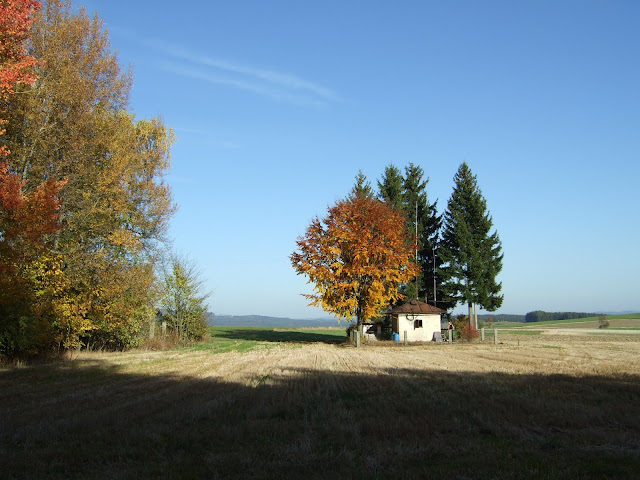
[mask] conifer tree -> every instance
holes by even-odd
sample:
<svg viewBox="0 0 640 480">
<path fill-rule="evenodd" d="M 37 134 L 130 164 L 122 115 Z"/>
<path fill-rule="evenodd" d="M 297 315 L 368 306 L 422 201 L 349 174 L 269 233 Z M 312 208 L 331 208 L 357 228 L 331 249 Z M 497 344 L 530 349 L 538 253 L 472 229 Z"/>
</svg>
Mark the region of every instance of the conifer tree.
<svg viewBox="0 0 640 480">
<path fill-rule="evenodd" d="M 403 188 L 402 195 L 403 208 L 407 221 L 407 228 L 413 232 L 417 231 L 418 245 L 417 261 L 421 272 L 418 279 L 416 292 L 416 285 L 408 285 L 406 295 L 416 297 L 433 302 L 434 296 L 434 252 L 437 244 L 439 231 L 443 217 L 437 215 L 436 206 L 437 202 L 429 203 L 426 189 L 429 179 L 424 179 L 424 169 L 411 163 L 405 169 L 405 176 L 402 183 Z M 436 280 L 436 286 L 440 283 Z"/>
<path fill-rule="evenodd" d="M 361 169 L 356 176 L 356 182 L 353 187 L 350 194 L 350 198 L 366 198 L 370 199 L 374 198 L 374 194 L 370 184 Z"/>
<path fill-rule="evenodd" d="M 442 215 L 437 215 L 437 202 L 429 203 L 426 189 L 429 179 L 423 179 L 424 172 L 421 167 L 410 163 L 405 169 L 405 177 L 400 170 L 392 164 L 386 167 L 382 178 L 378 183 L 379 192 L 378 197 L 393 208 L 404 213 L 407 231 L 415 235 L 417 230 L 418 245 L 417 260 L 421 272 L 418 281 L 400 287 L 401 292 L 406 296 L 412 298 L 420 298 L 433 303 L 438 296 L 438 305 L 446 309 L 449 305 L 440 301 L 443 296 L 439 293 L 434 293 L 434 281 L 439 292 L 439 281 L 436 276 L 438 266 L 441 262 L 436 257 L 434 274 L 434 255 L 437 246 L 439 231 L 442 221 Z"/>
<path fill-rule="evenodd" d="M 387 205 L 396 210 L 401 210 L 403 207 L 403 193 L 403 178 L 399 169 L 392 164 L 389 164 L 384 171 L 382 181 L 378 181 L 378 187 L 379 191 L 378 198 L 386 203 Z"/>
<path fill-rule="evenodd" d="M 455 185 L 445 213 L 442 241 L 439 251 L 441 260 L 445 263 L 440 270 L 443 277 L 443 288 L 446 298 L 454 304 L 465 302 L 469 308 L 469 318 L 472 319 L 472 307 L 476 304 L 489 311 L 493 311 L 501 306 L 504 297 L 500 293 L 502 285 L 495 280 L 502 268 L 503 253 L 501 243 L 496 231 L 491 233 L 493 223 L 492 218 L 487 210 L 487 204 L 477 184 L 477 177 L 473 175 L 467 164 L 462 163 L 454 178 Z M 477 319 L 472 324 L 477 329 Z"/>
</svg>

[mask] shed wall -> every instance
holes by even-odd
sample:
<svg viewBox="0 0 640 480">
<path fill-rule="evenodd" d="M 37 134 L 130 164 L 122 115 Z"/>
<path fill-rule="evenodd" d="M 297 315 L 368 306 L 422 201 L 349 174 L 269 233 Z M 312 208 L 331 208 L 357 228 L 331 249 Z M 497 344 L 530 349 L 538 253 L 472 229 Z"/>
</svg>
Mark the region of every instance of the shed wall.
<svg viewBox="0 0 640 480">
<path fill-rule="evenodd" d="M 393 323 L 394 331 L 399 333 L 400 341 L 404 341 L 404 332 L 407 331 L 407 340 L 410 342 L 421 342 L 432 341 L 434 333 L 440 334 L 441 330 L 441 320 L 439 314 L 412 314 L 408 315 L 404 314 L 398 314 L 397 318 Z"/>
</svg>

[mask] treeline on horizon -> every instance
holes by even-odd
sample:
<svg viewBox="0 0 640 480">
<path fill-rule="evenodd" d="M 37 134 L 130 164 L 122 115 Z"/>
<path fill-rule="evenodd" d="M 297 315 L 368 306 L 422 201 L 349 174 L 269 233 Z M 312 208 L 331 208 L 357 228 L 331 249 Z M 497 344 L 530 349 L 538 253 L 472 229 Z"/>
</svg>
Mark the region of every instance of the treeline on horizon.
<svg viewBox="0 0 640 480">
<path fill-rule="evenodd" d="M 548 312 L 540 310 L 529 312 L 525 315 L 511 314 L 486 314 L 478 315 L 479 319 L 486 321 L 490 319 L 494 322 L 524 322 L 528 323 L 545 321 L 564 320 L 596 317 L 602 315 L 602 313 L 570 312 Z"/>
<path fill-rule="evenodd" d="M 525 315 L 515 314 L 492 314 L 478 314 L 478 319 L 483 320 L 481 321 L 487 322 L 490 318 L 494 322 L 525 322 Z"/>
<path fill-rule="evenodd" d="M 343 322 L 339 325 L 335 319 L 303 319 L 279 317 L 274 317 L 259 315 L 245 315 L 241 316 L 225 315 L 216 315 L 210 312 L 208 314 L 208 324 L 211 326 L 252 326 L 275 327 L 289 328 L 341 326 L 349 322 Z M 530 312 L 525 315 L 517 314 L 479 314 L 478 319 L 487 322 L 490 318 L 492 322 L 516 322 L 520 323 L 546 321 L 576 319 L 594 317 L 602 315 L 602 313 L 556 312 L 535 311 Z"/>
<path fill-rule="evenodd" d="M 528 323 L 533 322 L 576 319 L 594 317 L 602 315 L 602 313 L 569 312 L 547 312 L 539 310 L 526 313 L 524 321 Z"/>
</svg>

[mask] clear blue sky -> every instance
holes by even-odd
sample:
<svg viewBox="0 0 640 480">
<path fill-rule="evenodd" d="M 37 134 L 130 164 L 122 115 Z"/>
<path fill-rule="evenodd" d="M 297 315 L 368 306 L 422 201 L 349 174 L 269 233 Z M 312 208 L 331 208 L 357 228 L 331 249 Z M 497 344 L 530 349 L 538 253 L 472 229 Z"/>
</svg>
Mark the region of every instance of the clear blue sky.
<svg viewBox="0 0 640 480">
<path fill-rule="evenodd" d="M 403 169 L 410 161 L 422 167 L 429 178 L 428 194 L 442 212 L 452 191 L 454 173 L 465 160 L 476 175 L 503 244 L 504 267 L 499 279 L 503 282 L 504 304 L 498 313 L 525 313 L 532 310 L 607 311 L 640 310 L 640 57 L 640 1 L 496 1 L 223 1 L 180 3 L 158 0 L 80 0 L 90 13 L 96 11 L 104 21 L 121 63 L 133 65 L 135 78 L 130 107 L 139 118 L 161 115 L 177 134 L 169 179 L 178 208 L 170 230 L 176 249 L 196 261 L 211 292 L 210 310 L 218 314 L 255 314 L 309 318 L 327 316 L 321 309 L 307 307 L 301 293 L 312 291 L 305 278 L 296 276 L 288 258 L 311 219 L 348 193 L 360 168 L 374 186 L 390 162 Z"/>
</svg>

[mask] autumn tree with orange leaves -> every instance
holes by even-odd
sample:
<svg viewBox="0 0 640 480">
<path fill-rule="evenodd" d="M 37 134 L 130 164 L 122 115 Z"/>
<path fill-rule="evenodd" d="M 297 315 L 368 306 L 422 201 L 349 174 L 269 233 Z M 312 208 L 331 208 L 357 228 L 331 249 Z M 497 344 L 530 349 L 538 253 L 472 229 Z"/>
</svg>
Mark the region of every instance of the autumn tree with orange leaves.
<svg viewBox="0 0 640 480">
<path fill-rule="evenodd" d="M 39 322 L 28 322 L 39 303 L 34 271 L 48 269 L 51 265 L 49 252 L 53 236 L 59 229 L 60 192 L 66 182 L 49 178 L 35 185 L 27 192 L 25 180 L 13 169 L 4 137 L 0 137 L 0 236 L 0 350 L 4 352 L 36 352 L 51 341 L 51 329 Z M 36 59 L 27 53 L 26 44 L 34 18 L 34 13 L 42 7 L 39 2 L 32 0 L 1 0 L 0 8 L 0 136 L 5 134 L 7 106 L 16 89 L 31 86 L 36 78 L 34 68 L 37 63 Z M 11 321 L 16 317 L 20 321 Z"/>
<path fill-rule="evenodd" d="M 60 228 L 59 222 L 60 193 L 65 181 L 46 180 L 28 194 L 22 192 L 26 182 L 20 180 L 17 174 L 9 171 L 9 162 L 0 162 L 0 353 L 14 355 L 18 353 L 37 354 L 47 350 L 56 337 L 52 323 L 45 318 L 52 308 L 45 295 L 56 278 L 54 264 L 59 261 L 52 252 L 53 236 Z"/>
<path fill-rule="evenodd" d="M 156 267 L 173 209 L 170 189 L 163 178 L 170 167 L 170 150 L 174 135 L 161 118 L 138 119 L 128 109 L 128 99 L 132 83 L 131 70 L 121 67 L 103 24 L 97 14 L 89 16 L 83 8 L 73 8 L 69 0 L 47 0 L 35 15 L 30 30 L 20 30 L 21 41 L 27 40 L 32 69 L 19 67 L 31 75 L 11 86 L 0 100 L 0 118 L 4 119 L 6 131 L 0 141 L 11 154 L 2 172 L 12 186 L 6 193 L 7 200 L 31 208 L 36 198 L 47 201 L 39 209 L 50 213 L 58 228 L 45 234 L 41 239 L 45 248 L 27 262 L 12 262 L 27 283 L 20 290 L 29 296 L 23 300 L 1 290 L 0 295 L 7 302 L 0 302 L 0 356 L 36 355 L 78 348 L 124 349 L 137 345 L 155 321 L 159 294 Z M 7 208 L 3 213 L 8 226 L 0 231 L 0 243 L 22 229 L 11 227 L 28 219 Z M 22 17 L 0 13 L 3 40 Z M 2 57 L 2 71 L 27 65 L 12 53 Z M 0 6 L 36 4 L 25 0 L 0 0 Z M 43 199 L 40 188 L 54 196 Z M 30 226 L 38 225 L 37 218 L 31 215 Z M 19 51 L 25 45 L 18 45 L 10 52 Z M 22 242 L 21 233 L 14 240 Z"/>
<path fill-rule="evenodd" d="M 419 271 L 414 261 L 414 240 L 406 229 L 404 215 L 392 209 L 379 200 L 356 195 L 329 208 L 327 217 L 322 220 L 316 217 L 311 223 L 306 232 L 297 242 L 298 250 L 291 255 L 292 264 L 297 273 L 306 275 L 314 286 L 314 294 L 303 294 L 311 301 L 310 305 L 322 307 L 326 311 L 349 320 L 356 318 L 360 334 L 364 320 L 377 316 L 392 303 L 403 297 L 398 291 L 398 286 L 411 280 Z"/>
<path fill-rule="evenodd" d="M 25 184 L 18 175 L 10 171 L 11 166 L 7 158 L 10 152 L 2 142 L 0 146 L 0 271 L 6 275 L 21 245 L 26 255 L 26 250 L 34 250 L 25 246 L 28 242 L 30 247 L 36 247 L 43 235 L 54 230 L 55 213 L 57 209 L 56 196 L 62 185 L 56 182 L 46 182 L 41 185 L 28 197 L 24 195 L 22 190 Z M 39 2 L 32 0 L 0 0 L 0 136 L 5 134 L 6 100 L 14 93 L 18 84 L 32 84 L 35 79 L 33 71 L 36 60 L 26 52 L 26 42 L 33 19 L 34 12 L 40 8 Z"/>
<path fill-rule="evenodd" d="M 57 222 L 60 203 L 58 195 L 65 182 L 49 179 L 36 186 L 29 195 L 25 194 L 24 189 L 26 183 L 17 173 L 13 172 L 8 157 L 10 152 L 3 143 L 0 147 L 0 271 L 2 275 L 0 282 L 3 293 L 8 290 L 6 283 L 16 283 L 10 276 L 18 270 L 18 266 L 28 262 L 44 249 L 44 237 L 55 232 L 59 229 Z M 33 70 L 37 60 L 26 52 L 26 44 L 35 13 L 42 6 L 36 0 L 0 0 L 0 126 L 5 124 L 6 102 L 20 84 L 32 85 L 36 78 Z M 0 135 L 4 135 L 5 129 L 1 128 Z"/>
<path fill-rule="evenodd" d="M 4 126 L 7 122 L 4 115 L 5 111 L 5 100 L 15 92 L 16 85 L 21 83 L 30 84 L 35 80 L 32 70 L 37 60 L 26 53 L 26 42 L 33 19 L 33 13 L 40 8 L 39 2 L 32 0 L 1 0 L 0 5 L 0 136 L 5 133 Z M 0 144 L 0 160 L 8 155 L 9 151 L 4 144 Z M 9 167 L 4 162 L 0 167 Z"/>
<path fill-rule="evenodd" d="M 33 13 L 40 8 L 40 3 L 34 0 L 1 0 L 0 5 L 0 99 L 4 100 L 9 95 L 14 94 L 16 85 L 22 83 L 31 84 L 35 79 L 32 70 L 36 62 L 34 58 L 26 53 L 26 42 L 33 19 Z M 9 153 L 4 145 L 0 145 L 0 158 L 5 156 Z M 6 122 L 0 109 L 0 127 Z M 4 129 L 0 129 L 0 135 L 4 133 Z"/>
</svg>

